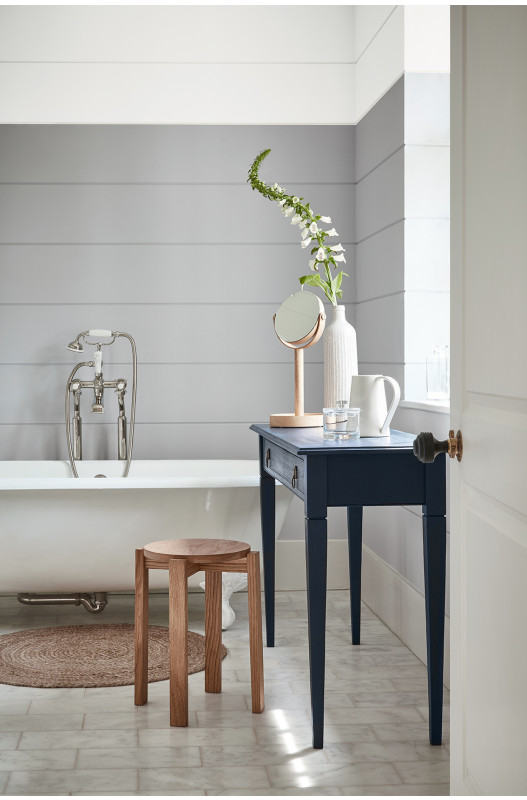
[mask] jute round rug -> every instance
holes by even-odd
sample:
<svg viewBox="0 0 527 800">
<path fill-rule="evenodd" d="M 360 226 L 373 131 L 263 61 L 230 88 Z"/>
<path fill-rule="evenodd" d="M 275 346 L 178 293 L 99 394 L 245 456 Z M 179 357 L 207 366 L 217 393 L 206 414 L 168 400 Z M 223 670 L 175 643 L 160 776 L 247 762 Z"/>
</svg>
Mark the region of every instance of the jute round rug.
<svg viewBox="0 0 527 800">
<path fill-rule="evenodd" d="M 130 624 L 87 624 L 24 631 L 0 636 L 0 683 L 37 688 L 47 688 L 106 687 L 134 684 L 134 626 Z M 169 629 L 161 626 L 149 626 L 149 682 L 166 680 L 169 676 Z M 188 668 L 189 674 L 203 670 L 205 666 L 205 638 L 201 634 L 188 631 Z M 222 645 L 224 658 L 227 653 L 226 648 Z"/>
</svg>

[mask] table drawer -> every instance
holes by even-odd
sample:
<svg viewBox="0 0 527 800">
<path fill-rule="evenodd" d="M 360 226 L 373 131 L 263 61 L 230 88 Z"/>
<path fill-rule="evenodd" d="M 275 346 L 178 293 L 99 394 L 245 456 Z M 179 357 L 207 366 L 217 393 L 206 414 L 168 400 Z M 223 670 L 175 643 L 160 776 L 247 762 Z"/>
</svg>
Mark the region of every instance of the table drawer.
<svg viewBox="0 0 527 800">
<path fill-rule="evenodd" d="M 304 463 L 303 459 L 290 453 L 284 449 L 275 444 L 265 440 L 263 449 L 265 469 L 272 475 L 277 478 L 286 485 L 301 495 L 304 490 Z"/>
</svg>

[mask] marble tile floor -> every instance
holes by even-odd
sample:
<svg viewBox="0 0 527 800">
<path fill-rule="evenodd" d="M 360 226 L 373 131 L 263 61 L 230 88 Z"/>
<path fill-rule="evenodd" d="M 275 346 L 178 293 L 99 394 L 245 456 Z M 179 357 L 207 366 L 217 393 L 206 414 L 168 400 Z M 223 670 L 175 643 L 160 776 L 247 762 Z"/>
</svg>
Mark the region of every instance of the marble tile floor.
<svg viewBox="0 0 527 800">
<path fill-rule="evenodd" d="M 316 796 L 449 795 L 448 704 L 445 708 L 445 745 L 431 748 L 428 742 L 426 668 L 369 609 L 363 605 L 362 644 L 357 648 L 350 645 L 348 592 L 328 591 L 327 624 L 325 748 L 314 751 L 311 746 L 306 600 L 304 591 L 276 593 L 276 647 L 264 650 L 266 711 L 258 716 L 250 712 L 250 674 L 246 593 L 232 597 L 237 621 L 222 637 L 229 652 L 223 663 L 223 692 L 219 695 L 204 694 L 204 672 L 189 676 L 190 708 L 188 729 L 174 729 L 168 725 L 168 681 L 150 684 L 148 705 L 138 708 L 133 705 L 133 686 L 92 689 L 35 689 L 0 685 L 0 793 L 8 795 L 156 795 L 239 795 Z M 133 622 L 133 595 L 110 595 L 108 607 L 101 615 L 90 615 L 78 607 L 43 607 L 36 609 L 20 605 L 13 597 L 0 597 L 0 633 L 58 625 Z M 189 628 L 203 633 L 204 593 L 189 594 Z M 151 624 L 168 625 L 167 598 L 161 594 L 150 595 Z"/>
</svg>

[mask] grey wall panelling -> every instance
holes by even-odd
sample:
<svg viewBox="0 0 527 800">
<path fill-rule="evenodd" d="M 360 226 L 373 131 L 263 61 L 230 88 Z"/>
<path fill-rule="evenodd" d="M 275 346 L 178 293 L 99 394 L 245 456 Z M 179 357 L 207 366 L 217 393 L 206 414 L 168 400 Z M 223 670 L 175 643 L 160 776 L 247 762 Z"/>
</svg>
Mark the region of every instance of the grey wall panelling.
<svg viewBox="0 0 527 800">
<path fill-rule="evenodd" d="M 356 126 L 355 172 L 356 176 L 356 321 L 360 372 L 367 374 L 385 374 L 396 378 L 404 389 L 405 377 L 408 373 L 407 355 L 412 353 L 411 342 L 405 341 L 406 294 L 416 289 L 421 292 L 436 288 L 437 276 L 444 270 L 445 234 L 449 230 L 444 220 L 407 219 L 405 175 L 406 146 L 447 146 L 449 142 L 448 121 L 448 76 L 422 75 L 405 75 L 386 93 Z M 364 524 L 364 543 L 422 593 L 422 533 L 419 508 L 384 509 L 365 509 Z M 433 429 L 440 438 L 446 433 L 447 416 L 401 409 L 396 414 L 393 425 L 417 434 L 422 429 Z M 449 291 L 443 282 L 440 289 Z M 423 424 L 423 414 L 429 421 Z"/>
<path fill-rule="evenodd" d="M 248 166 L 259 151 L 269 146 L 273 150 L 262 168 L 262 177 L 308 199 L 315 210 L 332 217 L 353 265 L 354 231 L 354 126 L 0 126 L 0 375 L 4 388 L 0 405 L 0 459 L 66 458 L 62 416 L 64 384 L 75 357 L 64 348 L 80 330 L 96 327 L 128 330 L 137 339 L 139 368 L 135 456 L 139 458 L 255 458 L 255 443 L 247 427 L 250 422 L 265 420 L 270 412 L 293 408 L 293 359 L 273 335 L 272 314 L 288 294 L 299 289 L 298 277 L 308 271 L 308 253 L 300 247 L 299 229 L 288 224 L 276 206 L 251 190 L 246 181 Z M 110 392 L 104 420 L 94 418 L 84 409 L 86 457 L 115 455 L 115 410 Z M 322 344 L 306 352 L 306 404 L 315 409 L 322 407 Z M 104 352 L 107 376 L 129 376 L 129 351 L 123 341 Z M 349 318 L 353 320 L 354 281 L 344 286 Z"/>
</svg>

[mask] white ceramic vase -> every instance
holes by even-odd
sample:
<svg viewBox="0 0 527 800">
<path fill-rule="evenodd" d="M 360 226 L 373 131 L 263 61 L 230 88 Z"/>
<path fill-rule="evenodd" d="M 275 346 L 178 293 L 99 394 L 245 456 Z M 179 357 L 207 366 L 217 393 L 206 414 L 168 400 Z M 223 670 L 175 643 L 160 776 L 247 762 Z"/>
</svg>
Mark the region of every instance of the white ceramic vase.
<svg viewBox="0 0 527 800">
<path fill-rule="evenodd" d="M 337 401 L 344 400 L 348 405 L 350 394 L 352 376 L 358 374 L 356 334 L 355 329 L 346 319 L 344 305 L 330 306 L 323 335 L 324 341 L 324 408 L 335 408 Z"/>
</svg>

